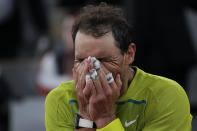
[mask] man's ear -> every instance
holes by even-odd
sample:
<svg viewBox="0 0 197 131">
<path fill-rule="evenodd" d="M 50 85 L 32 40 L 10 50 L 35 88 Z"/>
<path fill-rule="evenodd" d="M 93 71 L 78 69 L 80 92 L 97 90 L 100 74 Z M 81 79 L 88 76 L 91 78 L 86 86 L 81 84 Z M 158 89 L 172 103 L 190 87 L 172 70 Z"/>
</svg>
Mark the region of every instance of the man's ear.
<svg viewBox="0 0 197 131">
<path fill-rule="evenodd" d="M 128 48 L 127 52 L 125 54 L 125 63 L 128 64 L 128 65 L 133 63 L 135 56 L 136 49 L 136 45 L 133 43 L 131 43 Z"/>
</svg>

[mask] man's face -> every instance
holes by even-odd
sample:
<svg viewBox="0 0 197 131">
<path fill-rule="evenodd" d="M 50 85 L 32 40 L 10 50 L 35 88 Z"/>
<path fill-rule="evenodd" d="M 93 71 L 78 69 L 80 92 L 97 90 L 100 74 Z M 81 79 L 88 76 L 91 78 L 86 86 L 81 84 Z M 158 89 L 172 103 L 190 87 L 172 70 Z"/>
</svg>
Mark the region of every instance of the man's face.
<svg viewBox="0 0 197 131">
<path fill-rule="evenodd" d="M 111 32 L 110 32 L 103 36 L 98 38 L 96 38 L 90 35 L 88 35 L 82 32 L 78 31 L 77 35 L 76 33 L 75 46 L 75 65 L 80 64 L 83 60 L 89 56 L 97 58 L 106 69 L 112 73 L 114 78 L 119 72 L 120 76 L 123 72 L 124 68 L 124 55 L 121 54 L 121 50 L 117 47 L 116 47 L 114 38 L 113 37 Z"/>
</svg>

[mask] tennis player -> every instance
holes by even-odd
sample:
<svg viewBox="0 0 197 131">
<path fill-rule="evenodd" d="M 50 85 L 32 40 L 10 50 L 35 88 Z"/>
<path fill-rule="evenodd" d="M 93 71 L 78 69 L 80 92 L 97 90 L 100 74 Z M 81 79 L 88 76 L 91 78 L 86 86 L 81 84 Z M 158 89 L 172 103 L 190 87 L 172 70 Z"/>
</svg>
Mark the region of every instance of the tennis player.
<svg viewBox="0 0 197 131">
<path fill-rule="evenodd" d="M 45 105 L 46 109 L 45 115 L 46 129 L 48 131 L 71 131 L 75 130 L 82 131 L 191 131 L 191 125 L 192 117 L 190 113 L 190 106 L 187 95 L 181 86 L 176 82 L 167 78 L 147 73 L 135 66 L 131 66 L 135 58 L 136 46 L 133 41 L 133 37 L 132 30 L 124 17 L 121 9 L 101 3 L 101 4 L 97 6 L 89 5 L 83 8 L 81 13 L 73 28 L 72 34 L 75 46 L 75 63 L 73 69 L 73 80 L 68 82 L 64 82 L 59 85 L 59 87 L 51 91 L 47 96 Z"/>
</svg>

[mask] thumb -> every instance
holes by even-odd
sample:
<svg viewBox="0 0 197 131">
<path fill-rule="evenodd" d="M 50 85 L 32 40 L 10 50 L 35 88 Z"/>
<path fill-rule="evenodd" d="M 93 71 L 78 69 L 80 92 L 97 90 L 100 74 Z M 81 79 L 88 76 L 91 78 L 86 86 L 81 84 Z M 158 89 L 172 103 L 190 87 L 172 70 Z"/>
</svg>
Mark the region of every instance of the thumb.
<svg viewBox="0 0 197 131">
<path fill-rule="evenodd" d="M 116 77 L 115 81 L 118 88 L 121 89 L 122 83 L 121 79 L 120 78 L 120 74 L 117 74 Z"/>
</svg>

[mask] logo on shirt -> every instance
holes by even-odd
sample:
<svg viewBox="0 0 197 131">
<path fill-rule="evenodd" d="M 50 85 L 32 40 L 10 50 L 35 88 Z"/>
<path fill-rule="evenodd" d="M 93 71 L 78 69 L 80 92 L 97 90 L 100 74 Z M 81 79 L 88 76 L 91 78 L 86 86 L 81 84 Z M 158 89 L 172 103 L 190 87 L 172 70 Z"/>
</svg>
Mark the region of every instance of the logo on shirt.
<svg viewBox="0 0 197 131">
<path fill-rule="evenodd" d="M 139 116 L 138 114 L 135 119 L 129 122 L 128 123 L 126 119 L 125 123 L 125 127 L 128 127 L 137 121 L 137 119 Z"/>
</svg>

